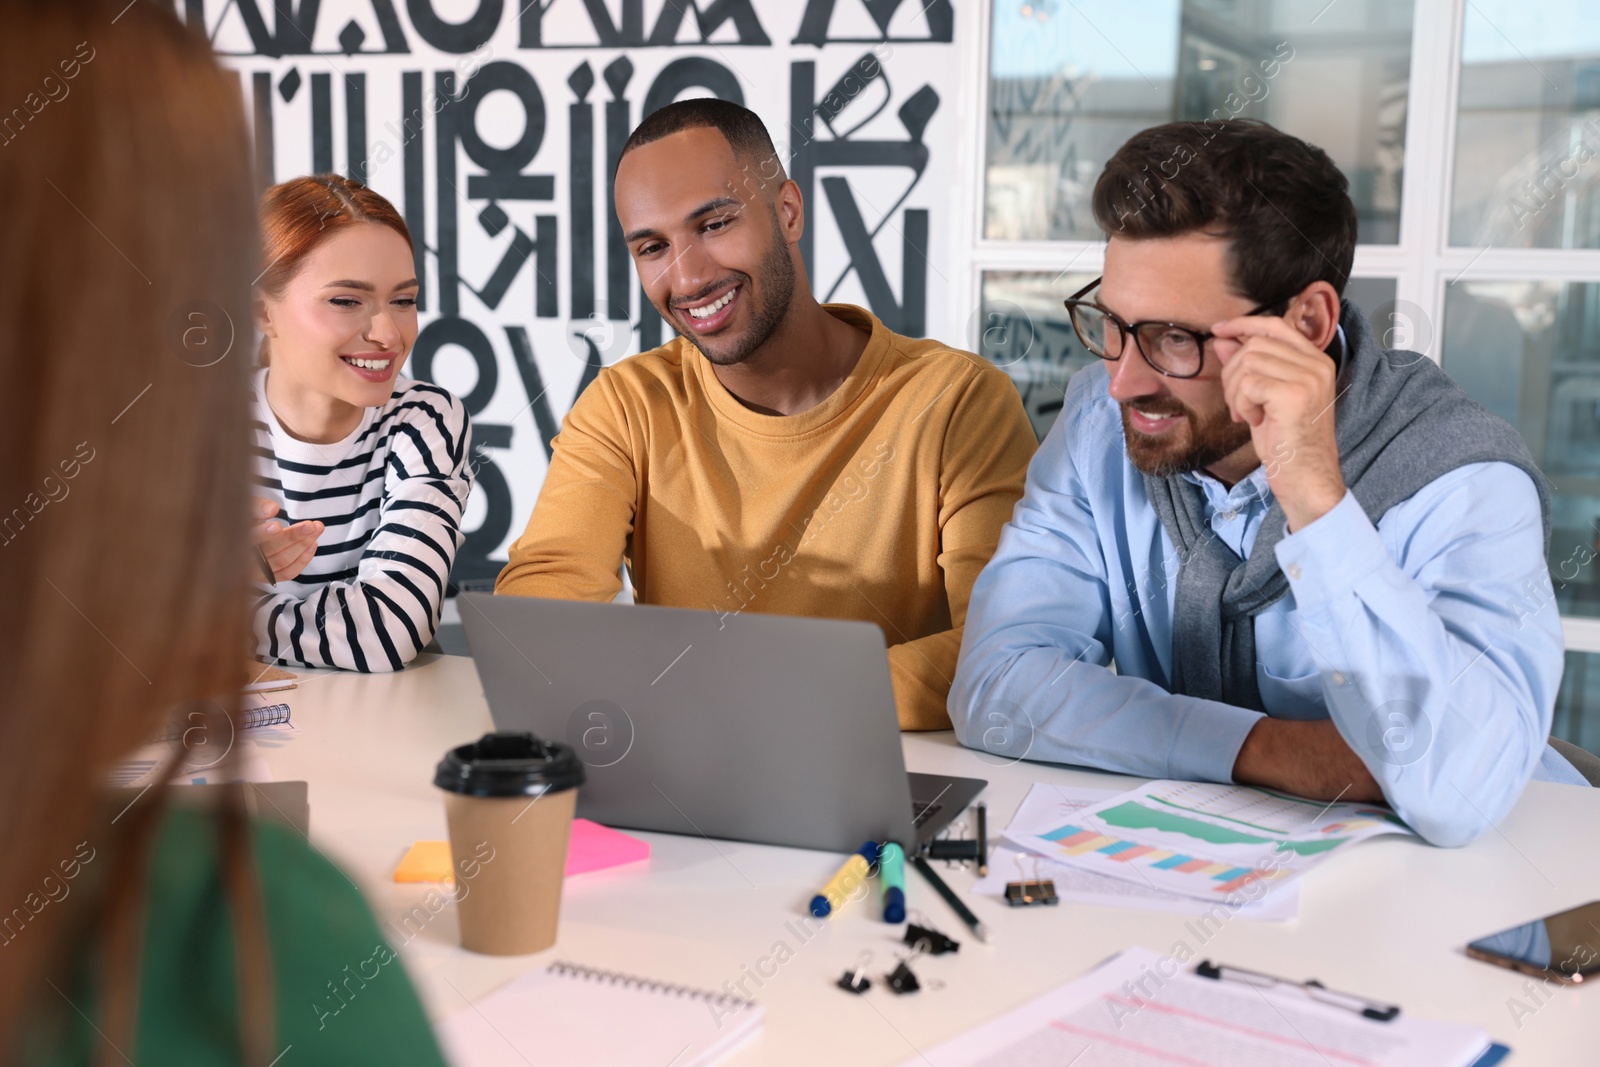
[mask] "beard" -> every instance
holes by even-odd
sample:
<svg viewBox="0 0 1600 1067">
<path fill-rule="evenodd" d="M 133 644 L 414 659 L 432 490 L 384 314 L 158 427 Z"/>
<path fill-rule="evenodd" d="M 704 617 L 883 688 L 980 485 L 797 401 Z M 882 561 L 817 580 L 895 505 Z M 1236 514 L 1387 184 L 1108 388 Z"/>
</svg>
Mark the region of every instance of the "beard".
<svg viewBox="0 0 1600 1067">
<path fill-rule="evenodd" d="M 1207 468 L 1234 453 L 1252 440 L 1249 423 L 1232 421 L 1226 407 L 1203 417 L 1173 396 L 1139 398 L 1120 405 L 1127 453 L 1130 460 L 1142 474 L 1160 478 Z M 1129 420 L 1128 408 L 1154 415 L 1177 415 L 1183 420 L 1182 425 L 1159 436 L 1151 436 L 1134 429 Z"/>
<path fill-rule="evenodd" d="M 719 366 L 731 366 L 743 362 L 766 343 L 784 321 L 793 298 L 797 275 L 787 244 L 784 240 L 775 209 L 769 209 L 772 229 L 772 244 L 757 268 L 761 287 L 753 288 L 751 275 L 738 273 L 705 289 L 705 296 L 726 285 L 730 279 L 742 283 L 745 298 L 753 298 L 750 325 L 743 333 L 722 343 L 720 338 L 687 338 L 708 361 Z"/>
</svg>

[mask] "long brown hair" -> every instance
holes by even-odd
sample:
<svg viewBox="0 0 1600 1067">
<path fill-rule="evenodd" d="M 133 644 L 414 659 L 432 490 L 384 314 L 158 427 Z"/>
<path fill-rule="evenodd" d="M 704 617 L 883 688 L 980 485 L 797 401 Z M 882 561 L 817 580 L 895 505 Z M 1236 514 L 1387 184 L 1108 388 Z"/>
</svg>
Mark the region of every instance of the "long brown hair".
<svg viewBox="0 0 1600 1067">
<path fill-rule="evenodd" d="M 377 223 L 392 228 L 412 247 L 410 230 L 390 201 L 364 185 L 336 174 L 326 173 L 295 178 L 269 188 L 262 196 L 259 211 L 262 269 L 256 285 L 260 291 L 276 299 L 281 297 L 288 283 L 302 267 L 305 259 L 326 239 L 341 228 L 361 223 Z M 268 339 L 262 338 L 257 358 L 264 364 L 269 358 Z"/>
<path fill-rule="evenodd" d="M 250 283 L 257 264 L 249 144 L 238 79 L 218 66 L 206 40 L 158 5 L 112 0 L 0 0 L 0 107 L 23 107 L 0 117 L 0 457 L 0 601 L 8 619 L 0 652 L 0 917 L 13 920 L 0 951 L 0 1058 L 8 1058 L 29 1009 L 63 1006 L 46 979 L 60 983 L 79 944 L 105 950 L 97 1025 L 123 1049 L 133 1032 L 144 859 L 160 809 L 158 788 L 111 823 L 100 784 L 116 762 L 154 734 L 175 704 L 239 689 L 247 645 L 248 543 L 247 391 Z M 74 895 L 35 911 L 32 905 L 77 855 L 80 841 L 98 857 L 103 893 Z M 229 818 L 222 855 L 242 856 L 239 822 Z M 231 897 L 250 896 L 250 887 L 225 869 Z"/>
</svg>

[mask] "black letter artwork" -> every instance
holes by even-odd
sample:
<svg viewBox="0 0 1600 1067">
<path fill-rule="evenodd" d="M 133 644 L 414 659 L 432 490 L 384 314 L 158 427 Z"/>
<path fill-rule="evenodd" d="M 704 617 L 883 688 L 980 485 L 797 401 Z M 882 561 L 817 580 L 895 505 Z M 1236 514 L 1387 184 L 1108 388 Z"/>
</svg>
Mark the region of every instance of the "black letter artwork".
<svg viewBox="0 0 1600 1067">
<path fill-rule="evenodd" d="M 442 368 L 473 418 L 476 480 L 470 529 L 451 578 L 456 586 L 491 581 L 533 503 L 563 413 L 604 366 L 670 337 L 639 285 L 615 215 L 611 179 L 623 142 L 640 119 L 682 96 L 709 95 L 742 103 L 760 112 L 809 207 L 802 252 L 819 299 L 860 299 L 893 330 L 919 336 L 928 328 L 928 241 L 938 200 L 928 173 L 956 132 L 940 101 L 955 88 L 954 9 L 949 0 L 535 0 L 479 0 L 442 17 L 433 0 L 354 0 L 336 5 L 307 0 L 182 0 L 184 19 L 207 29 L 220 56 L 239 72 L 254 127 L 255 174 L 261 188 L 309 169 L 342 172 L 393 199 L 412 231 L 424 323 L 405 374 L 428 381 Z"/>
</svg>

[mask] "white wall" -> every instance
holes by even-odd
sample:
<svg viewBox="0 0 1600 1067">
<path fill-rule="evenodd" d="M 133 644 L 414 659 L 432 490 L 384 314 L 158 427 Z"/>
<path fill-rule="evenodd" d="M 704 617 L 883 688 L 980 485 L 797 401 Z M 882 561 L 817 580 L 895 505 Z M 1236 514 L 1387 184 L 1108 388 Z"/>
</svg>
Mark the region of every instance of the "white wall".
<svg viewBox="0 0 1600 1067">
<path fill-rule="evenodd" d="M 423 328 L 407 373 L 437 381 L 468 400 L 480 461 L 457 579 L 491 577 L 532 507 L 546 467 L 548 439 L 593 371 L 669 334 L 641 296 L 608 203 L 611 152 L 650 108 L 684 95 L 735 97 L 761 115 L 807 200 L 811 277 L 819 297 L 864 304 L 900 332 L 937 335 L 959 345 L 966 275 L 950 263 L 963 233 L 981 146 L 961 143 L 973 124 L 957 99 L 971 92 L 979 6 L 959 0 L 337 0 L 294 6 L 301 19 L 280 18 L 267 0 L 178 0 L 187 20 L 205 25 L 219 54 L 236 70 L 255 123 L 261 184 L 330 169 L 363 180 L 392 201 L 411 223 L 423 280 Z M 860 215 L 861 231 L 848 227 L 850 203 Z"/>
</svg>

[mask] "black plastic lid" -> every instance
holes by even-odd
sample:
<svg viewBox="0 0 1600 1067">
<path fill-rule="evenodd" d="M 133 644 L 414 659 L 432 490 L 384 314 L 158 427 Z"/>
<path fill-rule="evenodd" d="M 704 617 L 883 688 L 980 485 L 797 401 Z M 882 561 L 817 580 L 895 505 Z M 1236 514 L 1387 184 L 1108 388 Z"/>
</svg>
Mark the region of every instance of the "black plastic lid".
<svg viewBox="0 0 1600 1067">
<path fill-rule="evenodd" d="M 585 768 L 570 745 L 542 740 L 527 732 L 491 732 L 474 742 L 451 749 L 437 765 L 434 783 L 438 788 L 464 795 L 486 797 L 535 796 L 577 787 L 585 781 Z"/>
</svg>

